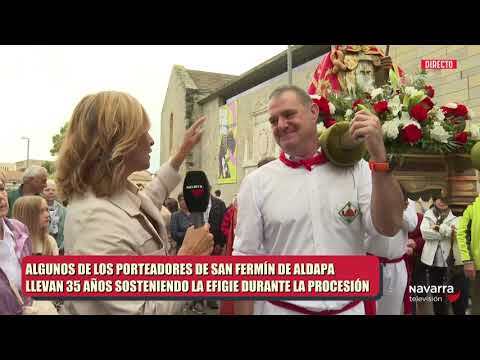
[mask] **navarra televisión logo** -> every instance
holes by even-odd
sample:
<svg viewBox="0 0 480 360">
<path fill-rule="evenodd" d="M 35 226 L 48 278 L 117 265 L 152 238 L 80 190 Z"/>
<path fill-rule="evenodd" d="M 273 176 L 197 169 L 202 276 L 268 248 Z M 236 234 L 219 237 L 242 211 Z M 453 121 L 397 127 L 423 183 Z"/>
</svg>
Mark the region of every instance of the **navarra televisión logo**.
<svg viewBox="0 0 480 360">
<path fill-rule="evenodd" d="M 413 302 L 424 301 L 436 302 L 434 301 L 441 301 L 445 295 L 450 303 L 456 302 L 460 297 L 460 291 L 455 292 L 454 286 L 450 285 L 414 285 L 416 286 L 409 285 L 410 300 Z"/>
</svg>

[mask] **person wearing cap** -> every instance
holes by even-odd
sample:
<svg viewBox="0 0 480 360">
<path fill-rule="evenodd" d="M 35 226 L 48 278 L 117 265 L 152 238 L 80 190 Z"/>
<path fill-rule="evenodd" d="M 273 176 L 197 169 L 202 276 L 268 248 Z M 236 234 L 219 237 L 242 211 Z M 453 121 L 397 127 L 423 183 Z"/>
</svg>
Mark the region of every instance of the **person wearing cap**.
<svg viewBox="0 0 480 360">
<path fill-rule="evenodd" d="M 334 164 L 327 157 L 317 135 L 316 126 L 319 114 L 319 107 L 304 90 L 294 86 L 283 86 L 272 92 L 268 106 L 269 119 L 274 137 L 282 151 L 280 157 L 248 174 L 242 182 L 238 196 L 238 212 L 233 255 L 365 255 L 364 243 L 362 234 L 393 236 L 401 229 L 404 204 L 399 183 L 389 171 L 382 131 L 377 116 L 363 111 L 357 112 L 349 128 L 352 139 L 364 138 L 364 143 L 370 155 L 370 165 L 364 159 L 348 167 L 341 167 Z M 256 302 L 245 300 L 235 302 L 235 314 L 288 315 L 306 314 L 310 315 L 365 314 L 365 304 L 358 300 L 260 301 Z"/>
<path fill-rule="evenodd" d="M 457 244 L 454 240 L 458 219 L 452 212 L 445 197 L 439 196 L 433 198 L 433 206 L 424 215 L 420 229 L 425 242 L 421 257 L 421 262 L 427 266 L 427 281 L 429 285 L 436 286 L 441 286 L 446 285 L 447 271 L 449 265 L 447 261 L 452 250 L 455 261 L 455 265 L 462 265 Z M 440 297 L 441 301 L 433 301 L 433 306 L 435 315 L 448 315 L 448 306 L 446 293 L 438 293 L 436 297 Z"/>
</svg>

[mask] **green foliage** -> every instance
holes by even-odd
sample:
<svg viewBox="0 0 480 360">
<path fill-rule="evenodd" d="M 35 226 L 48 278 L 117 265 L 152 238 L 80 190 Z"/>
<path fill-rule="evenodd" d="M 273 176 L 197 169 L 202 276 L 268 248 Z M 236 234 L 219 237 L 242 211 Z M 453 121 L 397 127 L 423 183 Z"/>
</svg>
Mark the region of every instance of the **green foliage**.
<svg viewBox="0 0 480 360">
<path fill-rule="evenodd" d="M 51 156 L 55 156 L 59 151 L 63 142 L 66 132 L 67 132 L 69 123 L 68 122 L 64 124 L 64 125 L 60 130 L 60 132 L 52 137 L 52 141 L 53 145 L 52 149 L 50 149 Z"/>
<path fill-rule="evenodd" d="M 42 163 L 42 167 L 43 167 L 47 170 L 49 177 L 53 176 L 56 170 L 54 162 L 50 161 L 45 161 Z"/>
</svg>

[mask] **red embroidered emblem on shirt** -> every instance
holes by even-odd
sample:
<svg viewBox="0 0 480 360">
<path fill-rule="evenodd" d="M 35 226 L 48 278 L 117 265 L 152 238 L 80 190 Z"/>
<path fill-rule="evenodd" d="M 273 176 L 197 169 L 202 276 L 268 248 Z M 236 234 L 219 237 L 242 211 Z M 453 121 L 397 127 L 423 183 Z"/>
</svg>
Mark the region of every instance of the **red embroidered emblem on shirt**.
<svg viewBox="0 0 480 360">
<path fill-rule="evenodd" d="M 359 210 L 360 209 L 356 208 L 350 201 L 346 203 L 344 207 L 342 207 L 338 213 L 340 215 L 341 219 L 345 221 L 347 224 L 351 224 L 356 218 L 359 214 Z"/>
</svg>

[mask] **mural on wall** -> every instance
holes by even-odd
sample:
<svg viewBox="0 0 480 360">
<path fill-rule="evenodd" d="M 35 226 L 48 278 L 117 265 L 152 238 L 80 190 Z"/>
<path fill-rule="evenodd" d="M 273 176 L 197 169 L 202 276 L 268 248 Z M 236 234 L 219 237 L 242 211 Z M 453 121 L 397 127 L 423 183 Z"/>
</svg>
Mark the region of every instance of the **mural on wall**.
<svg viewBox="0 0 480 360">
<path fill-rule="evenodd" d="M 219 146 L 218 167 L 218 184 L 235 184 L 237 181 L 237 167 L 238 163 L 237 156 L 237 131 L 238 109 L 238 102 L 234 101 L 221 107 L 219 110 L 220 140 Z"/>
<path fill-rule="evenodd" d="M 279 148 L 274 139 L 271 128 L 271 125 L 268 119 L 269 116 L 267 112 L 265 112 L 256 115 L 254 119 L 254 130 L 253 139 L 254 153 L 254 157 L 255 163 L 262 159 L 266 157 L 275 157 L 279 155 Z"/>
</svg>

